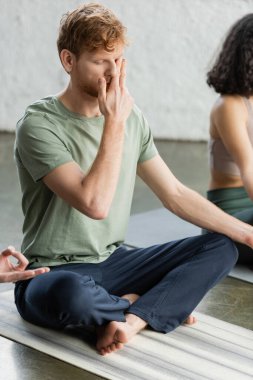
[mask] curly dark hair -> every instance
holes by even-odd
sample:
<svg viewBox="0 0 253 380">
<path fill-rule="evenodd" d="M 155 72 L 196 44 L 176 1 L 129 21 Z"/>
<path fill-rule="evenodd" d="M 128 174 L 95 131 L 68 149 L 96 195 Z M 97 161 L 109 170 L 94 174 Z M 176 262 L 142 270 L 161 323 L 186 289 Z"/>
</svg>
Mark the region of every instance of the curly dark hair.
<svg viewBox="0 0 253 380">
<path fill-rule="evenodd" d="M 214 89 L 217 93 L 239 95 L 248 97 L 253 94 L 253 13 L 251 13 L 238 20 L 230 29 L 222 46 L 221 52 L 220 52 L 212 69 L 207 74 L 207 84 Z"/>
</svg>

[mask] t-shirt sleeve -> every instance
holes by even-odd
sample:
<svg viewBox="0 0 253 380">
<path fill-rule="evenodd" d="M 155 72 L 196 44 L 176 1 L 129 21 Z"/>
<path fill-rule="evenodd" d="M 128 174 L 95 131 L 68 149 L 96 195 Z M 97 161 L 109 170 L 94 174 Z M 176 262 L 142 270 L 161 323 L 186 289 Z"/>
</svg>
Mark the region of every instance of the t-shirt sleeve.
<svg viewBox="0 0 253 380">
<path fill-rule="evenodd" d="M 17 128 L 16 141 L 16 145 L 21 163 L 29 173 L 35 182 L 40 180 L 51 171 L 62 164 L 73 161 L 72 155 L 71 154 L 57 132 L 57 128 L 44 116 L 28 115 Z"/>
<path fill-rule="evenodd" d="M 138 162 L 139 163 L 146 161 L 152 158 L 158 154 L 158 152 L 153 140 L 153 137 L 150 128 L 146 119 L 142 113 L 141 113 L 140 117 L 142 132 L 141 148 L 140 151 Z"/>
</svg>

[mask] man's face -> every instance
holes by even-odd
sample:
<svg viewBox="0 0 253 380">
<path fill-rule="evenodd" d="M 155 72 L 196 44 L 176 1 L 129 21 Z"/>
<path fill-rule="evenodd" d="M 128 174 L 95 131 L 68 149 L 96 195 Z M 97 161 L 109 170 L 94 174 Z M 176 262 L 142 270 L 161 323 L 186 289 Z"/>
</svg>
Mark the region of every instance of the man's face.
<svg viewBox="0 0 253 380">
<path fill-rule="evenodd" d="M 109 52 L 105 50 L 101 49 L 97 49 L 91 52 L 85 51 L 81 54 L 77 61 L 75 60 L 71 73 L 71 77 L 73 85 L 77 86 L 81 92 L 97 98 L 98 96 L 98 79 L 104 77 L 107 83 L 107 87 L 108 87 L 112 78 L 117 72 L 116 64 L 117 60 L 123 56 L 124 49 L 123 45 L 120 44 L 115 46 L 114 50 Z"/>
</svg>

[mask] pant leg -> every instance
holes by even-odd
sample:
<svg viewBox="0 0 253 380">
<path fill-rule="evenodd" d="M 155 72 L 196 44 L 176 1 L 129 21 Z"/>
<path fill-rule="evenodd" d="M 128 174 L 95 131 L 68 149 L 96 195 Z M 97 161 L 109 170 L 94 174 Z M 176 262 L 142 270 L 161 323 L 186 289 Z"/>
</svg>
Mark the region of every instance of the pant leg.
<svg viewBox="0 0 253 380">
<path fill-rule="evenodd" d="M 227 188 L 211 190 L 207 191 L 207 199 L 211 201 L 225 212 L 246 223 L 253 225 L 253 203 L 246 192 L 245 188 L 241 187 L 235 188 Z M 239 243 L 235 242 L 239 254 L 237 263 L 249 266 L 253 266 L 253 250 L 246 245 Z M 207 233 L 208 231 L 203 229 L 201 233 Z"/>
<path fill-rule="evenodd" d="M 235 243 L 235 244 L 239 252 L 238 263 L 241 264 L 249 266 L 253 266 L 253 250 L 249 246 L 236 242 Z M 233 216 L 242 221 L 251 225 L 253 225 L 253 208 L 252 208 L 237 212 L 232 214 Z"/>
<path fill-rule="evenodd" d="M 222 235 L 213 233 L 205 235 L 186 239 L 144 249 L 138 249 L 130 251 L 117 251 L 106 262 L 101 264 L 103 268 L 103 285 L 109 292 L 119 295 L 133 292 L 142 296 L 126 311 L 138 316 L 146 321 L 155 331 L 168 332 L 174 329 L 183 322 L 194 309 L 208 291 L 219 281 L 226 276 L 237 260 L 237 250 L 230 239 Z"/>
<path fill-rule="evenodd" d="M 85 269 L 81 275 L 79 266 L 79 273 L 75 273 L 73 266 L 71 270 L 62 270 L 58 267 L 56 271 L 52 270 L 51 272 L 40 275 L 29 281 L 19 282 L 15 290 L 15 299 L 18 311 L 24 319 L 32 323 L 46 327 L 61 329 L 69 325 L 77 326 L 81 325 L 85 326 L 102 325 L 112 320 L 121 321 L 125 321 L 124 311 L 129 307 L 129 301 L 110 294 L 93 280 L 92 276 L 85 274 Z M 64 264 L 64 268 L 68 267 Z"/>
</svg>

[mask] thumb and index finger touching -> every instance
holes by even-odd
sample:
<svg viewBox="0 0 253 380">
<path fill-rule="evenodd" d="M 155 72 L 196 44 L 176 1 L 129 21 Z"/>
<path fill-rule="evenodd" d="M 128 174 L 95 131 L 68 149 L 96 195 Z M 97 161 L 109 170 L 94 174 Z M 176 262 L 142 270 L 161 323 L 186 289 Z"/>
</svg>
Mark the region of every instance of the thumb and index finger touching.
<svg viewBox="0 0 253 380">
<path fill-rule="evenodd" d="M 18 279 L 21 278 L 30 278 L 36 276 L 36 275 L 48 272 L 50 269 L 46 267 L 36 268 L 38 269 L 29 270 L 22 272 L 26 268 L 29 263 L 29 262 L 25 256 L 21 253 L 15 250 L 14 246 L 9 246 L 8 248 L 1 252 L 2 255 L 6 257 L 13 256 L 16 260 L 17 258 L 18 262 L 15 266 L 15 264 L 12 265 L 14 271 L 16 272 L 10 273 L 7 274 L 15 279 L 11 279 L 11 281 L 15 281 L 16 275 Z"/>
<path fill-rule="evenodd" d="M 16 266 L 14 267 L 18 270 L 21 270 L 25 268 L 28 264 L 29 262 L 25 256 L 21 253 L 15 250 L 14 247 L 8 247 L 4 254 L 6 256 L 11 256 L 18 260 L 18 262 Z"/>
<path fill-rule="evenodd" d="M 7 257 L 11 256 L 18 260 L 18 262 L 16 266 L 14 267 L 18 270 L 21 270 L 25 268 L 28 264 L 29 263 L 26 257 L 21 253 L 15 250 L 16 249 L 12 246 L 9 246 L 8 248 L 1 252 L 1 254 L 3 257 Z M 13 266 L 16 264 L 12 264 Z"/>
</svg>

